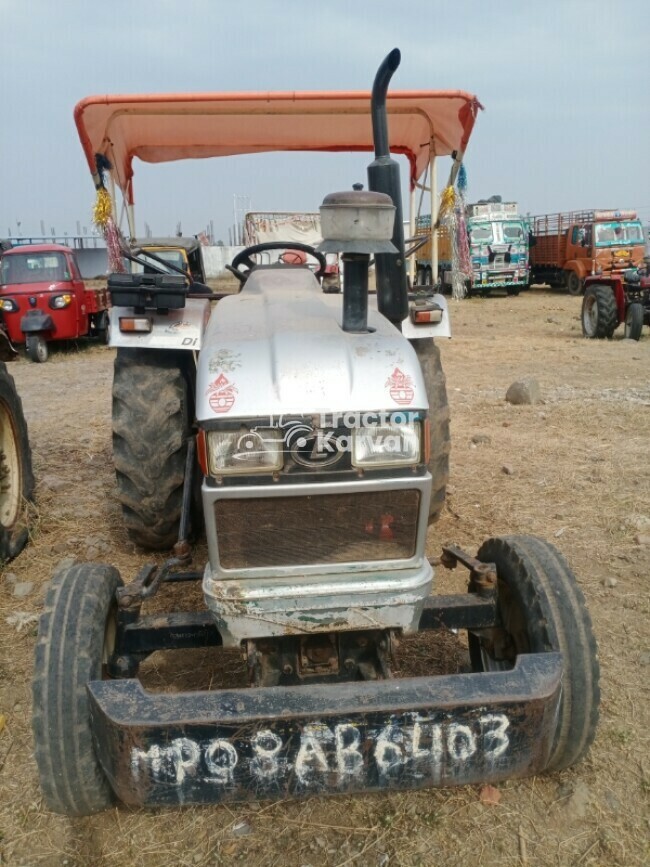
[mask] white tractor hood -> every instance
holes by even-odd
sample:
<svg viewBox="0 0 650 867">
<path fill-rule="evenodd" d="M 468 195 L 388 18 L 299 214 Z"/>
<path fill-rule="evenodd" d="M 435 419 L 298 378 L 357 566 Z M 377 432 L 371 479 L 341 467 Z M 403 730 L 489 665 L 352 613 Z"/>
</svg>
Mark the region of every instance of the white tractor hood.
<svg viewBox="0 0 650 867">
<path fill-rule="evenodd" d="M 197 418 L 199 422 L 342 412 L 406 411 L 427 409 L 428 405 L 424 382 L 416 354 L 410 344 L 392 324 L 375 310 L 369 309 L 369 325 L 375 331 L 362 334 L 345 333 L 341 327 L 343 295 L 323 295 L 320 285 L 307 268 L 259 268 L 252 273 L 240 294 L 221 300 L 212 313 L 200 352 L 197 385 Z"/>
</svg>

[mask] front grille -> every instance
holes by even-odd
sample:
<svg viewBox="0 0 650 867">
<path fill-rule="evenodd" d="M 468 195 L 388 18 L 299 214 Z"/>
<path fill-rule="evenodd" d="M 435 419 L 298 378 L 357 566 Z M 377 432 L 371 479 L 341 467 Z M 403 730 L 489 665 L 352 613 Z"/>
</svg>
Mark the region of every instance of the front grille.
<svg viewBox="0 0 650 867">
<path fill-rule="evenodd" d="M 217 539 L 221 566 L 226 569 L 234 569 L 407 559 L 415 554 L 420 496 L 419 490 L 392 490 L 361 493 L 216 500 L 215 505 Z"/>
</svg>

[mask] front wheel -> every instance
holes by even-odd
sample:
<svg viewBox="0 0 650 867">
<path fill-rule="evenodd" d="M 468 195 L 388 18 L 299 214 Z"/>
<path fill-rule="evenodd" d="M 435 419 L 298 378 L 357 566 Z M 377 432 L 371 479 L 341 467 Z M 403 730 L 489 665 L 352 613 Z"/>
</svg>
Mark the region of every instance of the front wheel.
<svg viewBox="0 0 650 867">
<path fill-rule="evenodd" d="M 482 562 L 495 564 L 497 575 L 497 605 L 501 627 L 468 636 L 473 671 L 506 671 L 512 669 L 519 654 L 552 652 L 561 652 L 563 657 L 562 690 L 555 733 L 546 771 L 556 771 L 574 764 L 585 756 L 595 736 L 600 698 L 598 651 L 584 597 L 571 570 L 562 556 L 551 544 L 532 536 L 509 536 L 489 539 L 480 548 L 476 557 Z"/>
<path fill-rule="evenodd" d="M 591 339 L 611 339 L 618 324 L 618 312 L 614 293 L 610 285 L 596 285 L 588 286 L 582 304 L 581 318 L 583 335 Z"/>
<path fill-rule="evenodd" d="M 87 687 L 89 682 L 102 679 L 105 667 L 114 649 L 116 626 L 116 589 L 123 584 L 117 570 L 108 565 L 93 564 L 75 564 L 54 576 L 47 591 L 39 626 L 33 684 L 33 727 L 35 755 L 45 802 L 52 811 L 70 816 L 83 816 L 103 810 L 112 804 L 113 794 L 95 753 Z"/>
<path fill-rule="evenodd" d="M 41 334 L 31 334 L 26 336 L 26 351 L 31 360 L 38 363 L 44 363 L 48 360 L 49 354 L 47 343 Z"/>
<path fill-rule="evenodd" d="M 520 288 L 521 287 L 518 286 L 514 287 L 507 287 L 507 295 L 510 296 L 518 296 L 520 293 Z"/>
<path fill-rule="evenodd" d="M 637 341 L 641 338 L 644 321 L 644 309 L 642 304 L 636 302 L 629 305 L 626 312 L 625 323 L 625 338 L 631 339 Z"/>
<path fill-rule="evenodd" d="M 18 555 L 28 541 L 27 519 L 30 502 L 34 495 L 34 481 L 30 448 L 27 427 L 23 412 L 21 400 L 17 393 L 13 378 L 8 372 L 5 364 L 0 361 L 0 564 Z"/>
<path fill-rule="evenodd" d="M 568 293 L 573 296 L 579 296 L 583 290 L 583 281 L 579 277 L 577 273 L 571 271 L 567 273 L 566 282 Z"/>
</svg>

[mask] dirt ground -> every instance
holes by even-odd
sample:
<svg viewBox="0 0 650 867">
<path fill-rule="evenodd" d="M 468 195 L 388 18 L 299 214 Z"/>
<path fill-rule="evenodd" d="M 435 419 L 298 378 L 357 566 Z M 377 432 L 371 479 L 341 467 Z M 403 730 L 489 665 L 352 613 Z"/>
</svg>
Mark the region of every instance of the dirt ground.
<svg viewBox="0 0 650 867">
<path fill-rule="evenodd" d="M 601 718 L 595 745 L 584 763 L 560 774 L 499 784 L 499 804 L 484 804 L 478 787 L 150 811 L 119 808 L 74 821 L 46 812 L 40 797 L 31 737 L 31 673 L 36 623 L 46 584 L 57 562 L 66 556 L 115 563 L 128 578 L 148 559 L 127 542 L 116 500 L 109 431 L 113 351 L 85 344 L 54 350 L 46 366 L 22 359 L 11 367 L 22 397 L 29 426 L 37 481 L 37 512 L 31 544 L 0 577 L 0 712 L 6 719 L 0 735 L 0 864 L 15 865 L 249 865 L 407 867 L 418 865 L 640 865 L 650 863 L 649 822 L 650 768 L 648 690 L 650 656 L 648 584 L 650 569 L 650 334 L 646 328 L 641 342 L 624 341 L 619 330 L 611 342 L 585 341 L 580 334 L 579 299 L 535 289 L 517 298 L 496 297 L 452 304 L 453 339 L 441 345 L 452 411 L 452 460 L 450 494 L 442 520 L 429 531 L 429 555 L 451 540 L 474 551 L 486 536 L 505 533 L 532 533 L 552 540 L 571 562 L 586 596 L 600 647 L 602 674 Z M 170 689 L 238 679 L 240 663 L 212 649 L 172 659 L 158 655 L 143 668 L 149 686 Z M 451 635 L 430 646 L 408 645 L 404 671 L 424 672 L 449 650 L 451 669 L 463 663 L 465 649 Z M 515 407 L 503 401 L 508 384 L 525 375 L 534 375 L 541 384 L 543 404 Z M 464 590 L 464 575 L 438 570 L 439 588 L 446 592 Z M 31 594 L 19 599 L 13 595 L 14 582 L 35 582 Z M 191 603 L 195 589 L 175 589 Z M 206 550 L 199 549 L 195 561 L 203 562 Z"/>
</svg>

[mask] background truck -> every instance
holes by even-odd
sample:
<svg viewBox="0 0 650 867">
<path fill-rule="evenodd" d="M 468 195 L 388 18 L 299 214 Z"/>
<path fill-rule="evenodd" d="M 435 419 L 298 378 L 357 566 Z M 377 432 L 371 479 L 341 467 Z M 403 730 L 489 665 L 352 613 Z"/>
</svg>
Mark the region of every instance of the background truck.
<svg viewBox="0 0 650 867">
<path fill-rule="evenodd" d="M 467 225 L 472 266 L 471 284 L 468 288 L 470 294 L 477 293 L 488 295 L 495 288 L 505 288 L 509 294 L 517 294 L 521 289 L 529 285 L 529 263 L 528 259 L 529 239 L 528 225 L 518 213 L 517 203 L 512 202 L 490 201 L 467 205 Z M 430 241 L 416 251 L 416 284 L 428 285 L 439 280 L 442 285 L 451 285 L 452 247 L 448 230 L 444 228 L 439 229 L 438 269 L 437 280 L 433 280 Z M 419 217 L 416 223 L 416 237 L 429 233 L 430 215 Z"/>
<path fill-rule="evenodd" d="M 517 202 L 502 202 L 495 197 L 490 200 L 467 205 L 467 229 L 470 246 L 470 257 L 472 265 L 471 292 L 487 295 L 495 288 L 505 288 L 508 294 L 517 295 L 521 289 L 529 287 L 529 232 L 527 222 L 519 215 Z"/>
<path fill-rule="evenodd" d="M 316 213 L 272 212 L 250 212 L 245 215 L 244 230 L 244 238 L 246 246 L 290 240 L 316 247 L 322 242 L 320 214 Z M 326 268 L 322 281 L 323 291 L 336 292 L 340 289 L 339 255 L 330 252 L 326 257 Z M 277 260 L 282 250 L 275 250 L 267 253 L 270 262 Z"/>
<path fill-rule="evenodd" d="M 442 286 L 451 286 L 451 278 L 452 258 L 451 241 L 447 228 L 441 226 L 438 230 L 438 273 L 434 281 L 433 277 L 431 247 L 431 240 L 418 248 L 415 255 L 416 265 L 415 281 L 417 285 L 432 285 L 439 280 Z M 417 218 L 416 223 L 416 240 L 425 235 L 430 235 L 431 219 L 430 215 L 424 215 Z"/>
<path fill-rule="evenodd" d="M 583 291 L 585 278 L 590 275 L 610 276 L 623 273 L 626 269 L 640 267 L 645 253 L 645 239 L 641 223 L 635 211 L 605 210 L 587 210 L 534 216 L 532 220 L 533 244 L 531 248 L 531 282 L 546 283 L 554 287 L 566 287 L 571 295 L 580 295 Z"/>
</svg>

